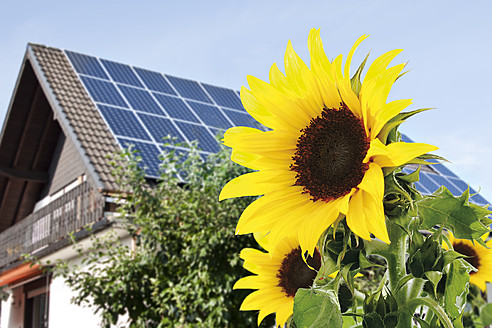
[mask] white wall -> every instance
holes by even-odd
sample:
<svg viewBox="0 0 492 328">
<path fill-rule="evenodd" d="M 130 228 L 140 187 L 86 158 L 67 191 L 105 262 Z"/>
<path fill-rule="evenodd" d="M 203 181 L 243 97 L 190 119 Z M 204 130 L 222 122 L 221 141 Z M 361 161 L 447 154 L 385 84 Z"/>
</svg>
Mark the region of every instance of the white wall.
<svg viewBox="0 0 492 328">
<path fill-rule="evenodd" d="M 0 327 L 5 328 L 23 328 L 24 322 L 23 318 L 24 308 L 24 297 L 22 291 L 22 286 L 8 291 L 10 295 L 8 299 L 2 302 L 2 309 L 1 316 Z"/>
<path fill-rule="evenodd" d="M 99 323 L 101 322 L 99 315 L 94 314 L 92 308 L 82 307 L 78 306 L 70 302 L 71 297 L 76 294 L 66 286 L 62 278 L 54 278 L 50 287 L 49 322 L 49 328 L 93 328 L 100 327 Z"/>
<path fill-rule="evenodd" d="M 49 328 L 95 328 L 100 327 L 101 318 L 99 314 L 95 314 L 93 309 L 89 307 L 83 307 L 72 304 L 70 300 L 76 294 L 64 283 L 64 279 L 60 277 L 55 277 L 50 285 L 49 308 Z M 24 301 L 22 291 L 22 285 L 13 289 L 3 289 L 11 294 L 7 301 L 2 302 L 1 316 L 0 321 L 0 328 L 23 328 Z M 62 259 L 67 260 L 72 264 L 80 265 L 82 259 L 72 248 L 72 246 L 68 246 L 42 259 L 41 262 L 45 263 L 49 260 L 51 264 L 57 259 Z M 117 229 L 117 233 L 125 244 L 131 245 L 131 238 L 127 235 L 125 230 Z M 89 241 L 88 237 L 80 243 L 87 245 Z M 12 304 L 13 296 L 15 296 L 16 303 Z M 126 317 L 124 320 L 120 320 L 120 324 L 125 323 Z"/>
</svg>

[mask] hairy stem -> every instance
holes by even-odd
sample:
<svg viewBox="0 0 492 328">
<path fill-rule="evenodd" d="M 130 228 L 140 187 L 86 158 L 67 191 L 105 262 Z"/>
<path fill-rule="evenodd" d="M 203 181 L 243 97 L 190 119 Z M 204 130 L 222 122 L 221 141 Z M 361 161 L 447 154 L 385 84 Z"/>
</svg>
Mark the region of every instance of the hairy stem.
<svg viewBox="0 0 492 328">
<path fill-rule="evenodd" d="M 453 323 L 447 315 L 444 309 L 433 299 L 424 297 L 414 298 L 407 301 L 403 306 L 400 312 L 399 322 L 397 328 L 404 328 L 411 327 L 414 312 L 417 307 L 423 305 L 427 306 L 434 314 L 440 321 L 444 328 L 454 328 Z"/>
<path fill-rule="evenodd" d="M 397 289 L 398 283 L 406 274 L 406 262 L 407 242 L 408 236 L 404 231 L 395 224 L 390 224 L 388 227 L 388 232 L 391 242 L 389 246 L 389 252 L 386 258 L 388 262 L 388 270 L 390 291 L 395 292 Z M 403 286 L 398 293 L 400 297 L 395 296 L 400 304 L 404 302 L 407 294 L 407 286 Z"/>
</svg>

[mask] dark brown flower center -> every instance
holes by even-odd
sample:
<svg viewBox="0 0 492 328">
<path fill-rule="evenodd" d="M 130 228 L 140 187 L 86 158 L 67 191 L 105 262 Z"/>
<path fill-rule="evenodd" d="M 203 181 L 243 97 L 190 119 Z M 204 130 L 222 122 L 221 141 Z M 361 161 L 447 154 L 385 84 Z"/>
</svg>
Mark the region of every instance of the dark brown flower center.
<svg viewBox="0 0 492 328">
<path fill-rule="evenodd" d="M 310 124 L 301 130 L 301 134 L 297 141 L 297 150 L 293 157 L 294 163 L 290 166 L 291 170 L 297 172 L 295 185 L 303 186 L 303 193 L 308 193 L 313 201 L 322 200 L 326 202 L 343 196 L 347 194 L 362 181 L 364 174 L 368 168 L 368 164 L 363 162 L 369 148 L 369 140 L 365 132 L 363 121 L 358 118 L 342 103 L 338 109 L 324 108 L 320 116 L 311 119 Z"/>
<path fill-rule="evenodd" d="M 292 250 L 282 261 L 281 266 L 276 275 L 279 280 L 278 286 L 290 297 L 294 297 L 299 288 L 308 288 L 312 285 L 317 273 L 321 266 L 321 255 L 316 248 L 312 257 L 308 255 L 307 262 L 315 271 L 308 267 L 301 256 L 301 250 L 299 246 L 298 248 Z"/>
<path fill-rule="evenodd" d="M 460 242 L 458 242 L 452 245 L 455 251 L 467 256 L 469 257 L 464 258 L 466 261 L 478 270 L 480 265 L 480 261 L 479 257 L 477 253 L 473 247 L 467 244 Z M 471 275 L 477 272 L 471 271 L 470 274 Z"/>
</svg>

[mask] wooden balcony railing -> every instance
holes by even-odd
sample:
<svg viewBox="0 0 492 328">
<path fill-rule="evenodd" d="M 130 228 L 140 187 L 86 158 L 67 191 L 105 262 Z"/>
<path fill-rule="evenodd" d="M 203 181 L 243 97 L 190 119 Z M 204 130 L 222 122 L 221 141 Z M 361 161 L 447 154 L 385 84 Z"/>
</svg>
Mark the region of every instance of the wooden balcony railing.
<svg viewBox="0 0 492 328">
<path fill-rule="evenodd" d="M 63 239 L 69 234 L 78 230 L 93 222 L 100 220 L 103 216 L 105 201 L 103 195 L 92 188 L 88 182 L 83 182 L 82 184 L 67 192 L 44 207 L 30 215 L 10 228 L 0 233 L 0 269 L 5 267 L 14 262 L 21 259 L 24 254 L 30 254 L 54 244 Z"/>
</svg>

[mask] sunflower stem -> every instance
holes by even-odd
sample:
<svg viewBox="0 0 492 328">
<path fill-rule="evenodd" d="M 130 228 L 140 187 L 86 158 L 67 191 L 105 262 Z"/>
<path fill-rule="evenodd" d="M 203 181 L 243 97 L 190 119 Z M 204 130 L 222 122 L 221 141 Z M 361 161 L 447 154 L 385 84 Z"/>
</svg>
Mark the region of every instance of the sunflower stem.
<svg viewBox="0 0 492 328">
<path fill-rule="evenodd" d="M 390 289 L 400 305 L 406 302 L 407 290 L 407 285 L 398 290 L 398 283 L 406 274 L 406 264 L 407 242 L 408 236 L 397 224 L 388 224 L 388 232 L 391 243 L 389 246 L 389 251 L 385 257 L 387 261 L 388 269 L 389 283 Z"/>
<path fill-rule="evenodd" d="M 410 289 L 409 299 L 411 299 L 415 298 L 419 296 L 421 292 L 426 280 L 419 278 L 414 278 L 413 280 L 412 278 L 412 283 Z"/>
<path fill-rule="evenodd" d="M 427 306 L 432 312 L 439 320 L 442 326 L 446 328 L 453 328 L 454 326 L 452 322 L 448 316 L 443 308 L 434 300 L 430 298 L 424 297 L 419 297 L 417 298 L 409 299 L 403 306 L 400 311 L 399 322 L 397 328 L 403 328 L 412 327 L 413 315 L 417 307 L 423 305 Z"/>
</svg>

